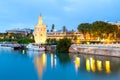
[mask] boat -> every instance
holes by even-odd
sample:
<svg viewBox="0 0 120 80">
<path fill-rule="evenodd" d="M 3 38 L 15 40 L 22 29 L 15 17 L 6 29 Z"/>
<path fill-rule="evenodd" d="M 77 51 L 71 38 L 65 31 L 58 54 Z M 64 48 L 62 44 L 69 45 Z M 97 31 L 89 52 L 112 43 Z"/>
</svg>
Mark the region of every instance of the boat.
<svg viewBox="0 0 120 80">
<path fill-rule="evenodd" d="M 16 49 L 20 49 L 21 47 L 21 45 L 15 42 L 2 42 L 1 44 L 0 42 L 0 47 L 3 48 L 9 48 Z"/>
<path fill-rule="evenodd" d="M 25 47 L 29 50 L 41 51 L 45 51 L 45 47 L 40 44 L 32 43 L 29 44 Z"/>
</svg>

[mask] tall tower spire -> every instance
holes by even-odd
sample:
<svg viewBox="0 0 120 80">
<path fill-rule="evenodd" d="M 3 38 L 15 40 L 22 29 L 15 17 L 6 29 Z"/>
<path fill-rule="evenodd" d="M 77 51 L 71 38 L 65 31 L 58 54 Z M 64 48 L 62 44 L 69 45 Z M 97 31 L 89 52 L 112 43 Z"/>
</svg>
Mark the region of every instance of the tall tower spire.
<svg viewBox="0 0 120 80">
<path fill-rule="evenodd" d="M 38 20 L 38 24 L 41 25 L 43 24 L 41 13 Z"/>
<path fill-rule="evenodd" d="M 42 20 L 42 16 L 40 15 L 38 19 L 38 23 L 39 24 L 35 25 L 35 29 L 33 34 L 34 36 L 35 43 L 41 44 L 45 44 L 47 36 L 46 31 L 46 26 L 47 25 L 43 24 Z"/>
</svg>

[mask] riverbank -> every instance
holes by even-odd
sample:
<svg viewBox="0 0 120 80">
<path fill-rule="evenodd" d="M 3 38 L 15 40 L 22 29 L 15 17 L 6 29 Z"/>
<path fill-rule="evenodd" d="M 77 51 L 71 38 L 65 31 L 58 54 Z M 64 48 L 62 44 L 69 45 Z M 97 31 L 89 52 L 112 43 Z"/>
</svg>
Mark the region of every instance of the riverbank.
<svg viewBox="0 0 120 80">
<path fill-rule="evenodd" d="M 76 53 L 90 54 L 101 55 L 107 56 L 111 56 L 120 57 L 120 44 L 84 44 L 76 45 L 75 44 L 71 45 L 71 47 L 69 48 L 69 52 Z"/>
</svg>

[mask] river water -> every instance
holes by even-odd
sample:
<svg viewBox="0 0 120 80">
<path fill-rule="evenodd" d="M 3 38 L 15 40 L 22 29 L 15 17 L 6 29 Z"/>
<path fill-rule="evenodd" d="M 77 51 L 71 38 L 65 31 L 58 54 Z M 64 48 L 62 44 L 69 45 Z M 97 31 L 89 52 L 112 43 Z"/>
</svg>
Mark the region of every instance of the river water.
<svg viewBox="0 0 120 80">
<path fill-rule="evenodd" d="M 120 58 L 115 57 L 99 56 L 92 55 L 78 54 L 71 53 L 63 54 L 61 53 L 57 54 L 54 52 L 41 52 L 35 51 L 19 50 L 15 50 L 4 48 L 0 48 L 0 80 L 120 80 Z"/>
</svg>

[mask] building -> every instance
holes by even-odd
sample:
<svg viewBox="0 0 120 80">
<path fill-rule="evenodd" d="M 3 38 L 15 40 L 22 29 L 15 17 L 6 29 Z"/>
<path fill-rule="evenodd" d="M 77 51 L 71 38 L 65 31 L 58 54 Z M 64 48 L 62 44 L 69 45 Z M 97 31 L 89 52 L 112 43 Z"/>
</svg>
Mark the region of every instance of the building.
<svg viewBox="0 0 120 80">
<path fill-rule="evenodd" d="M 33 33 L 33 30 L 28 28 L 23 28 L 25 29 L 19 29 L 7 30 L 6 33 L 12 33 L 17 34 L 21 34 L 25 35 Z"/>
<path fill-rule="evenodd" d="M 84 39 L 83 35 L 79 32 L 72 31 L 62 32 L 63 31 L 59 32 L 60 31 L 56 32 L 51 32 L 47 33 L 47 38 L 54 39 L 58 40 L 63 38 L 66 37 L 70 39 L 75 39 L 76 36 L 78 38 L 76 39 L 83 40 Z"/>
<path fill-rule="evenodd" d="M 47 36 L 46 33 L 46 25 L 44 23 L 43 25 L 42 16 L 39 16 L 38 23 L 39 24 L 35 25 L 34 32 L 33 32 L 35 43 L 41 44 L 45 44 Z"/>
</svg>

